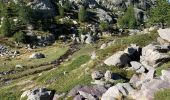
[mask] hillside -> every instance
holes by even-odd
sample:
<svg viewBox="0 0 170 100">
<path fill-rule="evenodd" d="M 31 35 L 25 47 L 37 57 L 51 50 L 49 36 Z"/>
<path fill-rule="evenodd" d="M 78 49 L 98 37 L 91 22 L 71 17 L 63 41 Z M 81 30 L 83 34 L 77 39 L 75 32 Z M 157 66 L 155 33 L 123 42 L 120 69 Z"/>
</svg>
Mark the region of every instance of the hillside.
<svg viewBox="0 0 170 100">
<path fill-rule="evenodd" d="M 4 0 L 0 2 L 0 91 L 0 100 L 169 100 L 170 98 L 170 25 L 170 3 L 165 0 Z"/>
</svg>

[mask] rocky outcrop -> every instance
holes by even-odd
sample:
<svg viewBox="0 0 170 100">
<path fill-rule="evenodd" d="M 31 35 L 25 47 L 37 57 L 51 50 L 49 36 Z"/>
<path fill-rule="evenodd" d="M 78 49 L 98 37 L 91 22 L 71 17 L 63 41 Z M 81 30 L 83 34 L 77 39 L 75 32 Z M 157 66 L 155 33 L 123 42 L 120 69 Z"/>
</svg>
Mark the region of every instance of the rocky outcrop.
<svg viewBox="0 0 170 100">
<path fill-rule="evenodd" d="M 150 44 L 146 46 L 142 49 L 142 55 L 140 61 L 141 59 L 141 62 L 153 67 L 156 67 L 163 63 L 164 63 L 170 60 L 170 56 L 166 53 L 170 50 L 168 48 L 164 48 L 164 47 L 160 45 L 156 45 Z"/>
<path fill-rule="evenodd" d="M 29 2 L 28 6 L 29 6 L 36 11 L 39 11 L 35 13 L 37 14 L 41 14 L 36 16 L 41 16 L 41 18 L 44 17 L 48 17 L 56 15 L 55 14 L 55 8 L 51 1 L 52 0 L 30 0 L 33 2 Z"/>
</svg>

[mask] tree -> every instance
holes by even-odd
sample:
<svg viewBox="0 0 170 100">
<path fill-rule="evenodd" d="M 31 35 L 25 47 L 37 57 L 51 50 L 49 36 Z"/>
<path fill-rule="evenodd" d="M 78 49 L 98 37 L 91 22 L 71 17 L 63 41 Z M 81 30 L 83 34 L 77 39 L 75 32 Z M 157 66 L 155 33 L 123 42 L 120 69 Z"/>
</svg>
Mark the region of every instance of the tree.
<svg viewBox="0 0 170 100">
<path fill-rule="evenodd" d="M 19 5 L 18 14 L 18 15 L 23 24 L 27 24 L 31 23 L 32 19 L 32 17 L 31 19 L 32 15 L 31 8 L 26 6 L 23 4 L 20 6 Z"/>
<path fill-rule="evenodd" d="M 8 37 L 12 36 L 11 27 L 11 25 L 8 17 L 5 17 L 3 20 L 1 28 L 1 34 L 6 37 Z"/>
<path fill-rule="evenodd" d="M 165 23 L 170 24 L 170 5 L 168 1 L 166 0 L 157 0 L 157 5 L 155 7 L 151 8 L 150 15 L 150 19 L 148 20 L 152 23 L 150 24 L 160 23 L 162 28 L 164 28 Z"/>
<path fill-rule="evenodd" d="M 105 31 L 109 29 L 109 23 L 104 21 L 101 21 L 99 27 L 101 31 Z"/>
<path fill-rule="evenodd" d="M 24 34 L 21 30 L 20 32 L 15 33 L 13 37 L 16 42 L 18 42 L 25 43 L 26 41 L 26 37 L 25 32 Z"/>
<path fill-rule="evenodd" d="M 84 6 L 82 6 L 79 10 L 78 14 L 78 18 L 80 22 L 82 22 L 86 21 L 87 16 L 87 12 Z"/>
<path fill-rule="evenodd" d="M 138 24 L 137 19 L 136 19 L 134 10 L 133 6 L 129 6 L 123 17 L 120 17 L 118 20 L 118 26 L 120 26 L 122 28 L 136 28 L 137 24 Z"/>
<path fill-rule="evenodd" d="M 64 10 L 69 11 L 71 7 L 69 0 L 66 0 L 63 6 Z"/>
<path fill-rule="evenodd" d="M 59 4 L 58 3 L 58 8 L 60 17 L 64 17 L 64 8 Z"/>
<path fill-rule="evenodd" d="M 4 1 L 0 1 L 0 17 L 3 17 L 8 15 L 7 7 L 6 6 L 3 2 Z"/>
</svg>

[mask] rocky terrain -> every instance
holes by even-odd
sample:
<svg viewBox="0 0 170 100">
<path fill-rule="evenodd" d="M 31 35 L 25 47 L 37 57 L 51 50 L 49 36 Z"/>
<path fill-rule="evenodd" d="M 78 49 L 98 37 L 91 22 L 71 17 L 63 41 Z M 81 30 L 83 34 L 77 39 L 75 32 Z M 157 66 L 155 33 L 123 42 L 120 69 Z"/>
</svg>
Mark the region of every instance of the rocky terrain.
<svg viewBox="0 0 170 100">
<path fill-rule="evenodd" d="M 170 27 L 169 20 L 170 6 L 169 2 L 160 0 L 10 0 L 0 1 L 0 91 L 0 100 L 169 100 L 170 98 Z"/>
</svg>

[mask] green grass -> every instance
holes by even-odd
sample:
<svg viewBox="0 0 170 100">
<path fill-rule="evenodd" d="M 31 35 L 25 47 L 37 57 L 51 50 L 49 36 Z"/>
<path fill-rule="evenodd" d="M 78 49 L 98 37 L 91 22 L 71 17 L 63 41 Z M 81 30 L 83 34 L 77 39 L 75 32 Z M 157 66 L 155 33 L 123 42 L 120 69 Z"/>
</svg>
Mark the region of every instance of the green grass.
<svg viewBox="0 0 170 100">
<path fill-rule="evenodd" d="M 148 34 L 143 34 L 130 36 L 117 39 L 116 44 L 123 45 L 136 44 L 140 46 L 145 46 L 153 41 L 155 41 L 157 39 L 158 35 L 157 33 L 152 33 Z"/>
<path fill-rule="evenodd" d="M 0 96 L 0 100 L 19 100 L 19 99 L 21 95 L 21 91 L 18 90 L 16 86 L 11 86 L 13 87 L 9 87 L 1 89 Z"/>
<path fill-rule="evenodd" d="M 162 65 L 157 68 L 156 67 L 156 71 L 155 75 L 157 76 L 161 76 L 161 72 L 162 70 L 166 70 L 170 68 L 170 61 Z"/>
<path fill-rule="evenodd" d="M 0 67 L 0 71 L 5 71 L 15 69 L 15 65 L 20 64 L 25 67 L 23 68 L 26 69 L 32 68 L 37 66 L 41 66 L 39 65 L 44 64 L 49 63 L 49 62 L 57 59 L 64 54 L 65 54 L 65 52 L 69 49 L 67 48 L 51 47 L 47 47 L 49 48 L 43 48 L 39 50 L 36 51 L 43 53 L 44 55 L 45 53 L 46 58 L 38 59 L 29 59 L 29 57 L 31 54 L 31 53 L 24 55 L 20 55 L 23 57 L 19 58 L 5 59 L 0 58 L 0 63 L 1 63 Z M 4 65 L 2 65 L 2 63 L 7 63 Z"/>
<path fill-rule="evenodd" d="M 57 67 L 56 69 L 43 74 L 43 75 L 38 78 L 38 82 L 43 83 L 45 83 L 49 80 L 56 77 L 56 78 L 61 77 L 63 76 L 64 72 L 69 72 L 79 67 L 83 64 L 87 62 L 88 60 L 89 62 L 90 57 L 86 55 L 83 55 L 74 60 L 69 64 L 65 66 L 61 66 L 63 65 Z"/>
<path fill-rule="evenodd" d="M 161 90 L 155 93 L 154 98 L 154 100 L 170 100 L 170 89 L 163 89 L 165 90 Z"/>
</svg>

